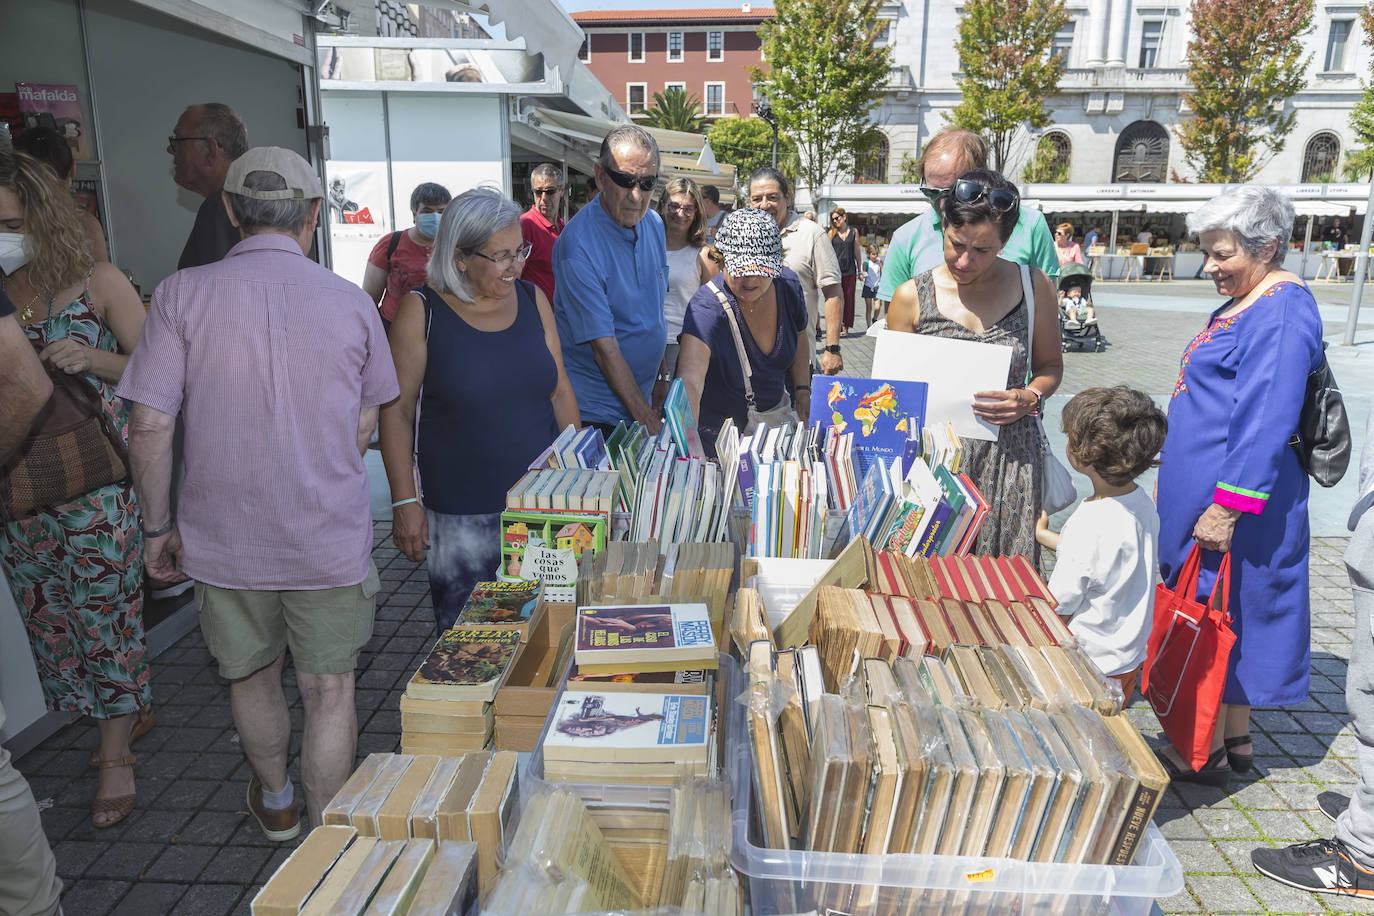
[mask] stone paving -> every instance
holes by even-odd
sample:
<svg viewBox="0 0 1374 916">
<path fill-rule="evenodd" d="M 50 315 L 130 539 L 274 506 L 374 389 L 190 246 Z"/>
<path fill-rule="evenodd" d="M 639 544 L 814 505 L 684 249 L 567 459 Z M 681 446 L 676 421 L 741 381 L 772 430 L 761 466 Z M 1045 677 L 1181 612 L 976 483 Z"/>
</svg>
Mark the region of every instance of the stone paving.
<svg viewBox="0 0 1374 916">
<path fill-rule="evenodd" d="M 95 728 L 83 720 L 67 726 L 16 762 L 39 798 L 45 829 L 68 889 L 62 903 L 68 916 L 116 914 L 249 914 L 252 895 L 294 846 L 267 843 L 245 811 L 244 796 L 249 776 L 230 718 L 226 691 L 196 629 L 151 663 L 158 726 L 134 746 L 139 759 L 137 810 L 127 821 L 105 831 L 91 828 L 87 811 L 95 782 L 86 760 L 96 742 Z M 1342 695 L 1354 619 L 1342 557 L 1346 539 L 1315 527 L 1311 559 L 1313 669 L 1310 700 L 1284 710 L 1257 710 L 1253 718 L 1257 769 L 1224 791 L 1190 786 L 1172 787 L 1155 818 L 1186 871 L 1185 892 L 1159 902 L 1162 913 L 1277 913 L 1374 912 L 1353 898 L 1319 896 L 1288 888 L 1252 872 L 1249 850 L 1331 834 L 1333 826 L 1316 810 L 1315 795 L 1326 788 L 1348 793 L 1355 782 L 1356 745 Z M 1211 306 L 1211 286 L 1180 282 L 1166 286 L 1102 284 L 1094 292 L 1105 305 L 1116 292 L 1133 305 L 1103 315 L 1104 330 L 1112 344 L 1104 353 L 1066 353 L 1065 394 L 1096 384 L 1130 383 L 1162 399 L 1171 391 L 1180 351 Z M 400 556 L 389 541 L 389 523 L 378 521 L 374 554 L 382 579 L 375 633 L 359 661 L 357 692 L 360 731 L 359 754 L 397 749 L 400 729 L 398 705 L 405 681 L 428 647 L 433 627 L 424 571 Z M 1337 371 L 1347 391 L 1366 398 L 1374 386 L 1374 363 L 1357 346 Z M 862 374 L 871 362 L 871 341 L 855 336 L 844 343 L 848 373 Z M 293 755 L 300 746 L 301 706 L 290 668 L 285 691 L 292 705 Z M 1159 731 L 1151 711 L 1138 697 L 1127 712 L 1149 737 Z M 1342 305 L 1349 294 L 1346 288 L 1316 289 L 1323 304 Z M 1180 296 L 1197 303 L 1197 310 L 1180 307 Z M 1362 409 L 1351 411 L 1362 429 Z"/>
</svg>

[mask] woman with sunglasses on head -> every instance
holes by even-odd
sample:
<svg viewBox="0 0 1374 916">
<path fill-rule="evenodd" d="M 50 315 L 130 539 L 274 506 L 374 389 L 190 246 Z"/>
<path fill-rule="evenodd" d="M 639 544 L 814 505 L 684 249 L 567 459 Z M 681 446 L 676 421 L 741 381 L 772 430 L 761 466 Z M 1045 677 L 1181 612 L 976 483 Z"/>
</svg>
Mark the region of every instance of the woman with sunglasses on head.
<svg viewBox="0 0 1374 916">
<path fill-rule="evenodd" d="M 972 409 L 983 419 L 1002 427 L 996 441 L 964 439 L 964 467 L 993 507 L 971 552 L 992 555 L 1024 555 L 1038 562 L 1039 550 L 1033 531 L 1041 506 L 1042 443 L 1034 418 L 1061 382 L 1063 368 L 1057 320 L 1057 298 L 1052 284 L 1039 269 L 1029 268 L 1034 298 L 1035 326 L 1030 328 L 1020 266 L 998 256 L 1018 222 L 1020 205 L 1014 185 L 998 172 L 976 169 L 960 176 L 939 202 L 943 227 L 944 263 L 901 284 L 893 295 L 887 317 L 888 329 L 1009 346 L 1013 351 L 1006 390 L 978 392 Z"/>
<path fill-rule="evenodd" d="M 659 209 L 664 222 L 669 273 L 668 288 L 664 301 L 664 311 L 667 324 L 667 337 L 664 363 L 669 373 L 675 376 L 681 334 L 688 303 L 697 290 L 718 272 L 719 266 L 707 254 L 705 243 L 707 224 L 702 196 L 696 184 L 690 178 L 676 177 L 666 182 Z"/>
<path fill-rule="evenodd" d="M 393 540 L 413 563 L 427 559 L 434 613 L 440 632 L 452 625 L 476 582 L 494 577 L 499 568 L 499 519 L 506 493 L 563 426 L 580 424 L 576 398 L 565 371 L 551 307 L 543 292 L 519 277 L 531 247 L 522 238 L 519 207 L 496 191 L 479 187 L 459 195 L 444 210 L 427 270 L 428 284 L 403 296 L 388 337 L 402 393 L 381 411 L 381 448 L 393 500 Z"/>
</svg>

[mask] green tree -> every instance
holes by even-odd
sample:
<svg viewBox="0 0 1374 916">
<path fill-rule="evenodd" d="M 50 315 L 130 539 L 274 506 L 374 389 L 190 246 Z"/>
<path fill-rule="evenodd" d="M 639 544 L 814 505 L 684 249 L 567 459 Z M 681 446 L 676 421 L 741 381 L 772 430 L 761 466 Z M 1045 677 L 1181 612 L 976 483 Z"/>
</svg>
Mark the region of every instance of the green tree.
<svg viewBox="0 0 1374 916">
<path fill-rule="evenodd" d="M 1059 157 L 1057 148 L 1049 137 L 1042 137 L 1037 143 L 1029 161 L 1022 171 L 1022 180 L 1028 183 L 1065 183 L 1068 179 L 1068 164 Z"/>
<path fill-rule="evenodd" d="M 733 165 L 736 169 L 738 180 L 742 183 L 757 169 L 771 164 L 772 131 L 770 125 L 758 118 L 741 118 L 732 116 L 719 118 L 708 131 L 707 139 L 718 162 Z M 786 135 L 780 133 L 778 154 L 780 168 L 795 175 L 796 153 L 795 146 Z"/>
<path fill-rule="evenodd" d="M 813 189 L 852 174 L 871 141 L 871 110 L 878 104 L 890 70 L 890 50 L 874 44 L 879 32 L 878 11 L 883 0 L 776 0 L 774 20 L 763 23 L 758 30 L 769 69 L 751 68 L 751 75 L 769 102 L 783 132 L 793 139 L 799 152 L 799 182 Z"/>
<path fill-rule="evenodd" d="M 645 119 L 649 125 L 658 128 L 693 133 L 700 132 L 703 124 L 703 119 L 700 113 L 701 105 L 698 98 L 679 88 L 673 88 L 663 92 L 654 92 L 652 98 L 653 104 L 645 113 Z"/>
<path fill-rule="evenodd" d="M 1374 79 L 1362 80 L 1363 94 L 1352 110 L 1350 123 L 1352 131 L 1363 147 L 1359 149 L 1352 149 L 1347 152 L 1344 169 L 1347 178 L 1356 181 L 1374 179 Z M 1361 10 L 1360 19 L 1364 34 L 1364 44 L 1374 50 L 1374 1 Z"/>
<path fill-rule="evenodd" d="M 1192 87 L 1186 96 L 1193 115 L 1175 129 L 1187 159 L 1203 182 L 1245 182 L 1282 148 L 1295 123 L 1295 112 L 1283 111 L 1283 103 L 1303 88 L 1310 55 L 1304 55 L 1300 37 L 1311 28 L 1313 0 L 1272 0 L 1258 4 L 1250 0 L 1192 0 L 1190 11 L 1193 33 L 1187 49 L 1188 79 Z"/>
<path fill-rule="evenodd" d="M 1046 100 L 1056 92 L 1063 69 L 1063 56 L 1050 53 L 1054 36 L 1070 19 L 1063 0 L 967 0 L 959 26 L 957 44 L 961 74 L 959 84 L 963 99 L 947 117 L 954 126 L 979 133 L 989 141 L 995 170 L 1008 171 L 1013 144 L 1025 127 L 1043 128 L 1051 122 Z"/>
<path fill-rule="evenodd" d="M 919 166 L 919 159 L 904 151 L 899 164 L 899 183 L 920 185 L 921 176 Z"/>
</svg>

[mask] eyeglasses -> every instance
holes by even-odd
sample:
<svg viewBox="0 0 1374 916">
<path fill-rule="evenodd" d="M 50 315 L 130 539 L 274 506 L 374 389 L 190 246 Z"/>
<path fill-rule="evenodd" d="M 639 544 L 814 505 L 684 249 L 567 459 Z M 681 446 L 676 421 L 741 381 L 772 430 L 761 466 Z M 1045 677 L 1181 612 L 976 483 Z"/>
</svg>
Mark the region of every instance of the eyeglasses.
<svg viewBox="0 0 1374 916">
<path fill-rule="evenodd" d="M 1020 196 L 1014 191 L 1002 188 L 990 188 L 982 183 L 971 179 L 958 179 L 952 189 L 953 197 L 961 203 L 974 203 L 981 199 L 986 199 L 991 209 L 999 213 L 1007 212 L 1017 205 Z"/>
<path fill-rule="evenodd" d="M 197 136 L 186 137 L 168 136 L 168 145 L 175 145 L 176 143 L 194 141 L 207 141 L 212 138 Z"/>
<path fill-rule="evenodd" d="M 532 194 L 537 197 L 540 196 L 549 196 L 557 194 L 560 189 L 556 187 L 550 188 L 532 188 Z"/>
<path fill-rule="evenodd" d="M 603 164 L 602 169 L 611 180 L 623 189 L 632 189 L 637 186 L 642 192 L 652 192 L 656 186 L 658 179 L 658 175 L 638 177 L 621 172 Z"/>
<path fill-rule="evenodd" d="M 922 185 L 919 189 L 923 196 L 927 198 L 930 203 L 936 204 L 950 189 L 941 189 Z"/>
<path fill-rule="evenodd" d="M 670 212 L 677 213 L 684 215 L 694 215 L 698 209 L 692 204 L 679 204 L 674 202 L 670 202 L 665 205 L 665 209 Z"/>
<path fill-rule="evenodd" d="M 529 256 L 532 250 L 532 243 L 526 242 L 514 251 L 500 257 L 494 257 L 475 249 L 468 250 L 467 254 L 479 256 L 495 264 L 502 269 L 515 263 L 525 261 Z"/>
</svg>

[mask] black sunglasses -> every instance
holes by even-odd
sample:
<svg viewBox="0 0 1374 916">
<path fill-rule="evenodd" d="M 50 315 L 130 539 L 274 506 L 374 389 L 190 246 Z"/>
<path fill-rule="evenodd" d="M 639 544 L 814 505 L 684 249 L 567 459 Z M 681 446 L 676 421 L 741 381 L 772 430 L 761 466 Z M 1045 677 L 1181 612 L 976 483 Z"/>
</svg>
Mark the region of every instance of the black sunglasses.
<svg viewBox="0 0 1374 916">
<path fill-rule="evenodd" d="M 621 172 L 603 164 L 602 169 L 616 184 L 625 189 L 632 189 L 637 185 L 641 191 L 652 192 L 656 186 L 658 179 L 657 175 L 652 176 L 638 177 Z"/>
<path fill-rule="evenodd" d="M 1018 204 L 1019 196 L 1015 191 L 1001 188 L 990 188 L 982 183 L 971 179 L 959 179 L 950 191 L 956 200 L 962 203 L 974 203 L 981 199 L 986 199 L 991 209 L 999 213 L 1006 213 Z"/>
</svg>

